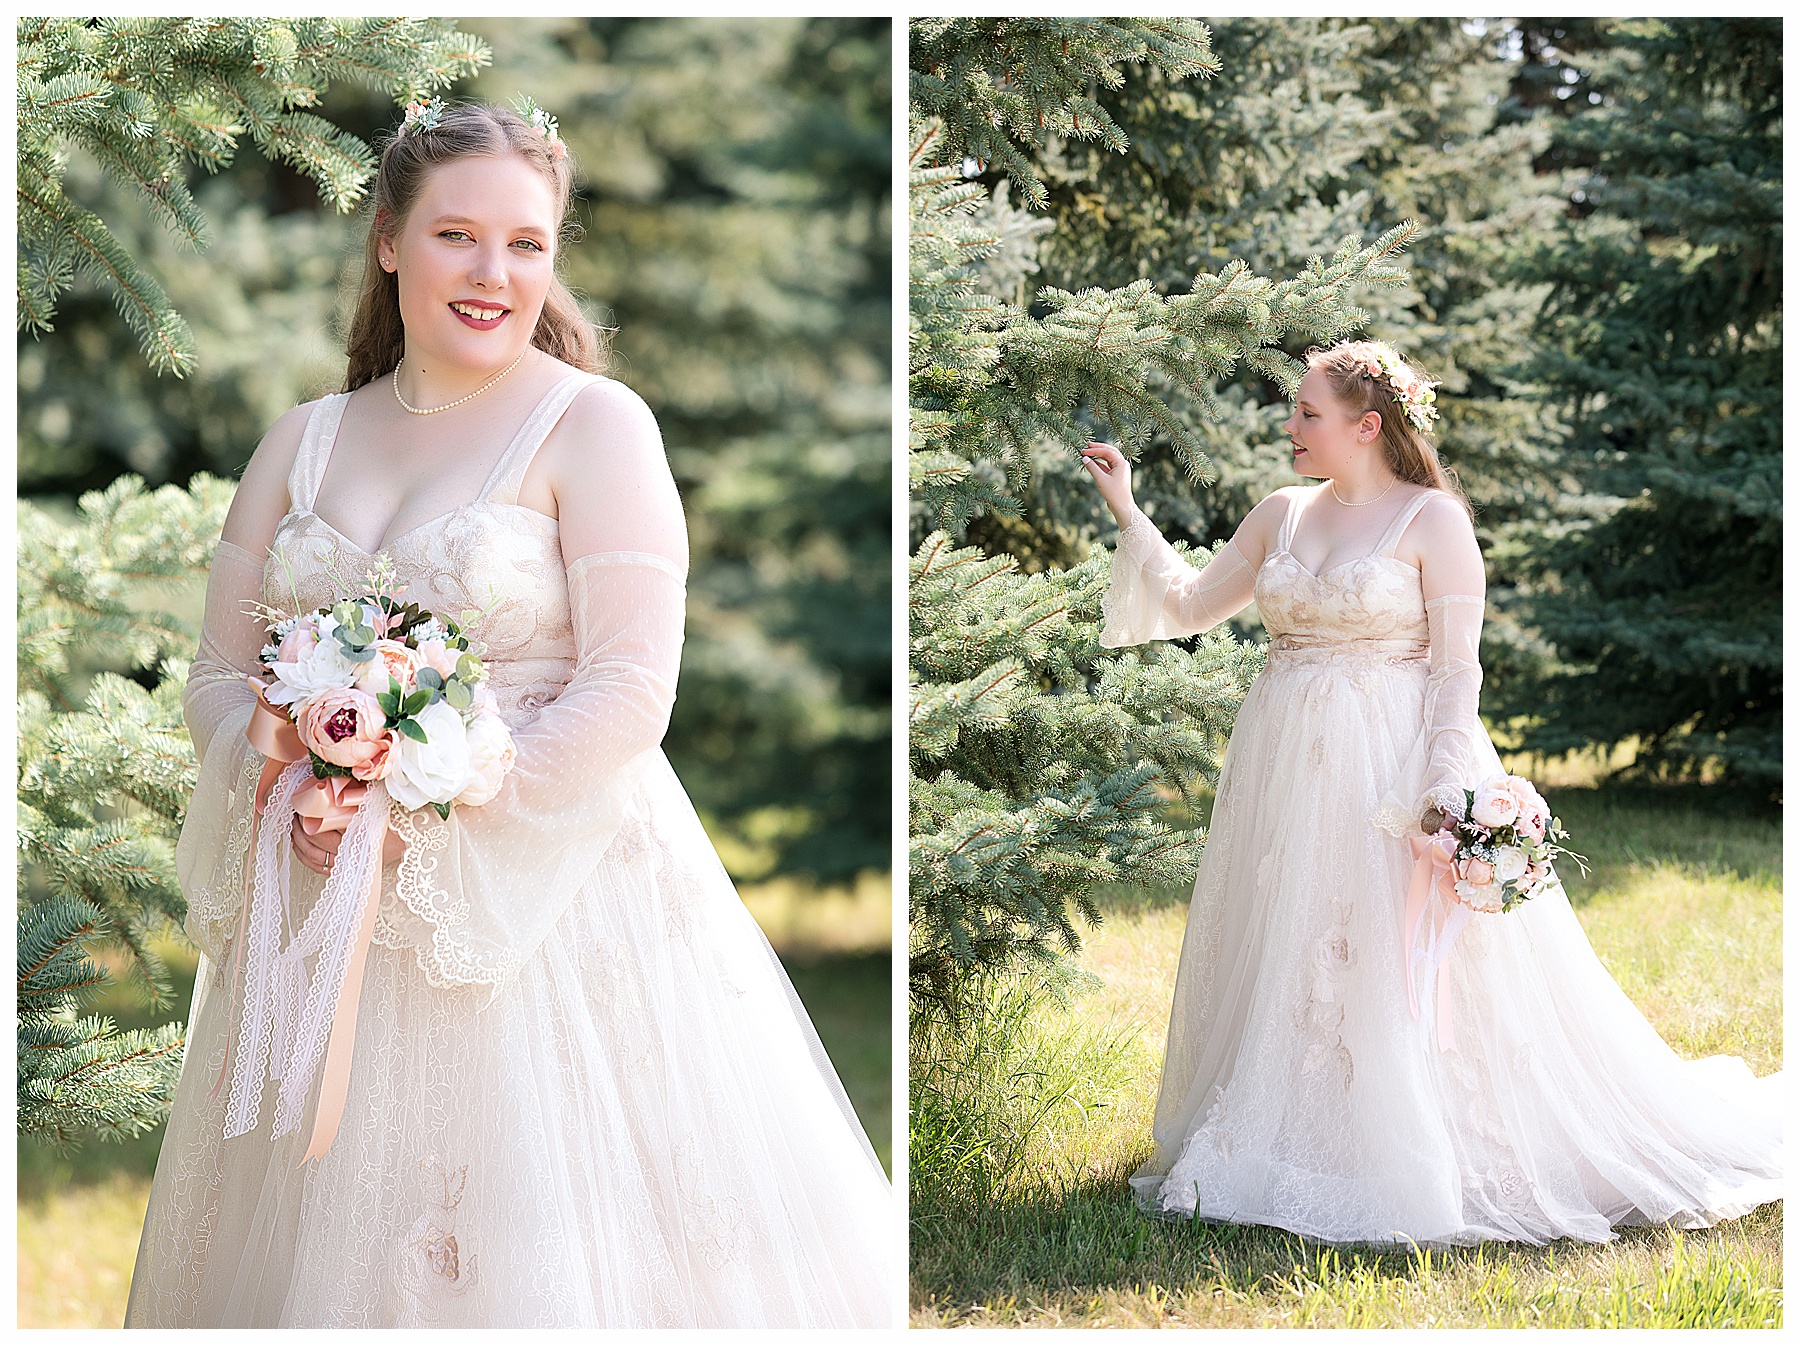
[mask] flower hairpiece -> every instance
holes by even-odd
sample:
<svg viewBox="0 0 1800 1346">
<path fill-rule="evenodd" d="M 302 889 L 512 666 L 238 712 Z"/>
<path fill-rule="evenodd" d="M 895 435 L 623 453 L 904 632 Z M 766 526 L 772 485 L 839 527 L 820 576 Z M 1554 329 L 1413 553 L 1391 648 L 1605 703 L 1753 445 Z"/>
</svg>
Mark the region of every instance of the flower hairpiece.
<svg viewBox="0 0 1800 1346">
<path fill-rule="evenodd" d="M 515 105 L 518 112 L 545 140 L 552 157 L 558 161 L 566 156 L 566 146 L 560 137 L 558 120 L 537 105 L 530 95 L 521 95 L 516 101 Z"/>
<path fill-rule="evenodd" d="M 1413 371 L 1393 348 L 1381 342 L 1364 343 L 1369 351 L 1362 361 L 1365 370 L 1370 377 L 1385 381 L 1409 422 L 1421 433 L 1429 431 L 1439 415 L 1434 403 L 1436 383 Z"/>
<path fill-rule="evenodd" d="M 399 134 L 404 135 L 417 131 L 428 131 L 436 128 L 444 112 L 443 100 L 428 98 L 408 102 L 404 110 L 404 120 Z"/>
</svg>

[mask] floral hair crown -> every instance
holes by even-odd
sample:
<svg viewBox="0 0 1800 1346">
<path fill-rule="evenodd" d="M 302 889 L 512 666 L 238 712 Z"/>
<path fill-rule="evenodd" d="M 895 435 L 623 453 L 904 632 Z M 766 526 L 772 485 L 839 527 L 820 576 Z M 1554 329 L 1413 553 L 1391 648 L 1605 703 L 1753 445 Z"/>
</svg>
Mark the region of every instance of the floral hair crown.
<svg viewBox="0 0 1800 1346">
<path fill-rule="evenodd" d="M 521 95 L 515 102 L 515 107 L 519 114 L 544 138 L 553 159 L 561 161 L 566 155 L 566 146 L 560 137 L 557 119 L 538 106 L 529 95 Z"/>
<path fill-rule="evenodd" d="M 445 106 L 442 99 L 427 98 L 410 101 L 404 108 L 404 120 L 398 134 L 402 136 L 419 131 L 428 131 L 436 128 L 443 114 Z"/>
<path fill-rule="evenodd" d="M 1393 348 L 1381 342 L 1360 342 L 1366 353 L 1359 354 L 1359 362 L 1370 377 L 1385 381 L 1409 422 L 1421 433 L 1429 431 L 1439 415 L 1435 405 L 1435 383 L 1412 370 Z"/>
</svg>

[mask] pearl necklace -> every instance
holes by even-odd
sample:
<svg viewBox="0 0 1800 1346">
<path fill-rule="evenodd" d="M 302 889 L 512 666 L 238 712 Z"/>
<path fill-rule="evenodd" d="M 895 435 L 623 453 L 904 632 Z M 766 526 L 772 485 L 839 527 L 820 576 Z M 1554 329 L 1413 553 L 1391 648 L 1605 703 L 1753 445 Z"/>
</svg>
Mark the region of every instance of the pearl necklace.
<svg viewBox="0 0 1800 1346">
<path fill-rule="evenodd" d="M 1328 479 L 1328 484 L 1334 497 L 1339 503 L 1348 507 L 1358 507 L 1378 502 L 1398 484 L 1399 479 L 1397 476 L 1384 491 L 1369 501 L 1352 502 L 1343 500 L 1341 496 L 1337 493 L 1334 479 Z"/>
<path fill-rule="evenodd" d="M 472 393 L 436 408 L 418 408 L 407 403 L 400 392 L 398 384 L 398 372 L 404 362 L 403 357 L 393 371 L 392 384 L 395 397 L 404 410 L 412 414 L 421 416 L 434 414 L 451 409 L 481 395 L 506 377 L 518 366 L 526 352 L 521 350 L 520 355 L 504 370 Z"/>
</svg>

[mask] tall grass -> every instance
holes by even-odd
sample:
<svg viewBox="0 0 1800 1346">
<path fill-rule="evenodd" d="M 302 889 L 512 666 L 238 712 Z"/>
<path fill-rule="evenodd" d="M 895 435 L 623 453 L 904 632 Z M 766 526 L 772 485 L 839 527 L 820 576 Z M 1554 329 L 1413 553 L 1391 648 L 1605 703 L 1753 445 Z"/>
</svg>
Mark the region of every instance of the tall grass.
<svg viewBox="0 0 1800 1346">
<path fill-rule="evenodd" d="M 1127 1177 L 1148 1154 L 1150 1124 L 1188 893 L 1119 887 L 1099 894 L 1103 918 L 1074 963 L 1083 985 L 1071 993 L 989 990 L 1002 1012 L 964 1043 L 913 1035 L 913 1316 L 914 1326 L 1780 1326 L 1781 1204 L 1709 1230 L 1623 1229 L 1611 1244 L 1491 1245 L 1445 1251 L 1328 1248 L 1267 1227 L 1148 1221 L 1132 1208 Z M 1565 879 L 1580 920 L 1609 970 L 1675 1049 L 1686 1057 L 1729 1051 L 1763 1074 L 1781 1068 L 1780 822 L 1723 810 L 1708 792 L 1559 788 L 1551 798 L 1593 871 Z M 939 1172 L 956 1162 L 967 1171 L 951 1180 Z"/>
</svg>

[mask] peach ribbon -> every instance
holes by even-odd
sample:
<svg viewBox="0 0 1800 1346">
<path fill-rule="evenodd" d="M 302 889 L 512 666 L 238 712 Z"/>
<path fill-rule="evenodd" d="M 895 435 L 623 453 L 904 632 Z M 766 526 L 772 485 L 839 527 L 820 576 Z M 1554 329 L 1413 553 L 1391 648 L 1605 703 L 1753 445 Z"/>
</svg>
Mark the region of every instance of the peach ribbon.
<svg viewBox="0 0 1800 1346">
<path fill-rule="evenodd" d="M 345 1105 L 363 974 L 377 909 L 388 820 L 385 809 L 374 822 L 373 856 L 360 922 L 343 982 L 338 993 L 324 1061 L 322 1081 L 309 1143 L 298 1167 L 325 1154 L 334 1140 Z M 248 678 L 258 698 L 245 734 L 251 745 L 266 758 L 255 793 L 254 810 L 259 818 L 265 813 L 272 790 L 287 766 L 309 756 L 293 723 L 267 700 L 264 685 Z M 294 792 L 294 810 L 308 836 L 345 831 L 367 801 L 369 785 L 346 777 L 309 778 Z M 234 1007 L 249 911 L 254 867 L 247 856 L 237 939 L 234 946 L 231 980 Z M 225 1058 L 210 1094 L 216 1095 L 226 1075 L 236 1023 L 235 1013 L 230 1016 Z"/>
<path fill-rule="evenodd" d="M 1456 838 L 1446 829 L 1433 835 L 1408 838 L 1415 858 L 1405 911 L 1403 941 L 1409 1007 L 1415 1021 L 1421 1017 L 1415 972 L 1416 964 L 1423 960 L 1427 979 L 1435 973 L 1436 1039 L 1441 1054 L 1458 1051 L 1450 1009 L 1448 956 L 1469 920 L 1469 909 L 1454 895 Z M 1424 920 L 1435 896 L 1442 899 L 1435 928 Z M 1418 942 L 1422 925 L 1427 933 L 1423 947 Z"/>
</svg>

